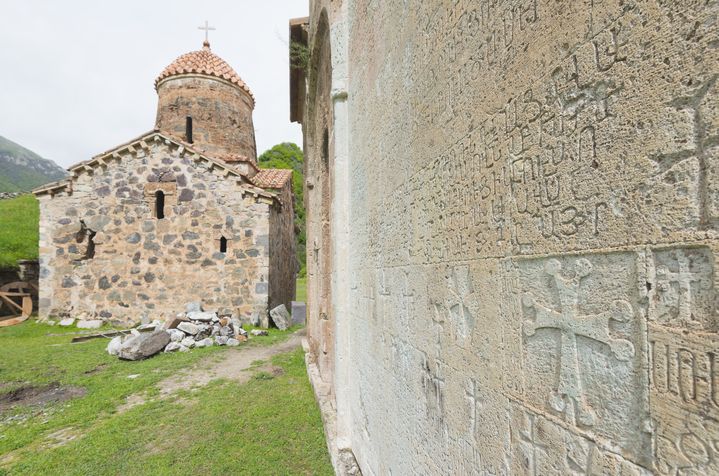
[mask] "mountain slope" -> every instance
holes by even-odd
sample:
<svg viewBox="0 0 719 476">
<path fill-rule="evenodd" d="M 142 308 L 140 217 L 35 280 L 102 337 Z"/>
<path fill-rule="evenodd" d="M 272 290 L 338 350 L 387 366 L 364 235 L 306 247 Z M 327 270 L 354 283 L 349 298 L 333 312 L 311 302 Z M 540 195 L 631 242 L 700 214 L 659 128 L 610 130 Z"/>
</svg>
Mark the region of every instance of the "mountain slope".
<svg viewBox="0 0 719 476">
<path fill-rule="evenodd" d="M 61 179 L 66 175 L 66 171 L 51 161 L 43 158 L 31 151 L 5 138 L 0 135 L 0 192 L 11 192 L 28 191 L 43 184 Z"/>
</svg>

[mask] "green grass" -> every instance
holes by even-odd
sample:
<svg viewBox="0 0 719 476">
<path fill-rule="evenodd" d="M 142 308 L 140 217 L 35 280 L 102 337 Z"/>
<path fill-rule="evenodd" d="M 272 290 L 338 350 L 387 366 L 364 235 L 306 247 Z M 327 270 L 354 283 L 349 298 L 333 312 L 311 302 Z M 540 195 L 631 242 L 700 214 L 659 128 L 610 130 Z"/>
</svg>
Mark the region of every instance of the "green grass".
<svg viewBox="0 0 719 476">
<path fill-rule="evenodd" d="M 296 296 L 295 300 L 297 301 L 306 302 L 307 298 L 306 284 L 307 278 L 297 278 L 296 283 Z"/>
<path fill-rule="evenodd" d="M 128 396 L 136 394 L 157 395 L 159 381 L 182 369 L 202 364 L 201 359 L 215 360 L 230 349 L 223 347 L 197 349 L 187 353 L 160 354 L 146 361 L 126 362 L 107 355 L 104 350 L 108 340 L 102 339 L 71 345 L 68 333 L 77 330 L 52 327 L 30 321 L 20 325 L 0 330 L 0 396 L 18 387 L 56 382 L 86 388 L 86 396 L 39 407 L 13 408 L 0 413 L 0 474 L 29 474 L 92 475 L 117 474 L 157 475 L 232 474 L 332 474 L 323 434 L 321 420 L 306 374 L 301 349 L 275 357 L 272 363 L 283 370 L 270 373 L 258 368 L 259 376 L 244 384 L 217 380 L 194 392 L 182 391 L 176 398 L 148 401 L 124 412 L 116 411 Z M 52 447 L 48 436 L 63 430 L 78 437 L 61 446 Z M 252 346 L 284 340 L 290 332 L 271 330 L 270 337 L 251 339 Z"/>
<path fill-rule="evenodd" d="M 34 195 L 24 195 L 14 199 L 0 200 L 0 268 L 17 268 L 17 260 L 24 259 L 38 259 L 38 239 L 39 205 Z"/>
</svg>

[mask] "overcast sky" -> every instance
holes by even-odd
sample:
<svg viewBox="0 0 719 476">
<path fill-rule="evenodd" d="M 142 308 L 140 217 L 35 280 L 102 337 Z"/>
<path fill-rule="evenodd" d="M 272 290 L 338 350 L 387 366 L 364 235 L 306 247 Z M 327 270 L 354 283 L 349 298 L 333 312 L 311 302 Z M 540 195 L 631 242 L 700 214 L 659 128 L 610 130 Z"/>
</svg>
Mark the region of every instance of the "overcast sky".
<svg viewBox="0 0 719 476">
<path fill-rule="evenodd" d="M 212 50 L 230 64 L 250 87 L 256 98 L 254 117 L 258 154 L 277 143 L 291 141 L 301 145 L 301 127 L 289 122 L 288 22 L 290 18 L 307 16 L 308 0 L 166 0 L 161 1 L 117 0 L 113 1 L 65 0 L 0 0 L 0 135 L 12 140 L 65 167 L 111 148 L 152 129 L 154 125 L 157 98 L 153 83 L 159 73 L 179 55 L 201 48 L 205 33 L 197 29 L 207 20 L 218 30 L 209 32 Z"/>
</svg>

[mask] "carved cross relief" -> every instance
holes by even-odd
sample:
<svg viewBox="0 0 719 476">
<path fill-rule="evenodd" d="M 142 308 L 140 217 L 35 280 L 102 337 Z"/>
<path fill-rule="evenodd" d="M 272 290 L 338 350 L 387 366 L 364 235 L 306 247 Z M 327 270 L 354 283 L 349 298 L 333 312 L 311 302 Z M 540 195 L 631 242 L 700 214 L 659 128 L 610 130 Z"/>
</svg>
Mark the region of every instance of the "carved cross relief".
<svg viewBox="0 0 719 476">
<path fill-rule="evenodd" d="M 678 287 L 678 320 L 691 327 L 701 327 L 701 322 L 695 318 L 692 312 L 692 290 L 694 283 L 699 283 L 703 280 L 700 274 L 691 271 L 690 266 L 691 262 L 690 259 L 683 250 L 677 250 L 675 255 L 678 269 L 676 272 L 670 270 L 665 266 L 661 266 L 657 268 L 657 273 L 658 289 L 665 292 L 670 290 L 672 283 L 676 283 Z"/>
<path fill-rule="evenodd" d="M 593 315 L 583 315 L 579 308 L 579 291 L 582 280 L 592 272 L 592 264 L 583 258 L 576 261 L 574 276 L 565 276 L 562 272 L 562 265 L 558 260 L 552 259 L 546 262 L 544 272 L 554 278 L 560 303 L 560 309 L 556 310 L 539 303 L 531 293 L 526 293 L 523 297 L 524 306 L 534 309 L 536 316 L 533 321 L 525 321 L 524 330 L 525 336 L 532 337 L 538 329 L 551 329 L 559 331 L 561 342 L 559 360 L 559 376 L 556 390 L 549 398 L 549 405 L 559 412 L 564 413 L 570 421 L 592 427 L 595 421 L 594 413 L 586 402 L 579 369 L 578 336 L 589 338 L 608 345 L 611 351 L 618 360 L 627 361 L 634 355 L 634 345 L 627 340 L 612 337 L 609 332 L 609 323 L 612 319 L 621 322 L 628 322 L 633 316 L 633 311 L 629 302 L 622 300 L 615 300 L 607 311 Z"/>
</svg>

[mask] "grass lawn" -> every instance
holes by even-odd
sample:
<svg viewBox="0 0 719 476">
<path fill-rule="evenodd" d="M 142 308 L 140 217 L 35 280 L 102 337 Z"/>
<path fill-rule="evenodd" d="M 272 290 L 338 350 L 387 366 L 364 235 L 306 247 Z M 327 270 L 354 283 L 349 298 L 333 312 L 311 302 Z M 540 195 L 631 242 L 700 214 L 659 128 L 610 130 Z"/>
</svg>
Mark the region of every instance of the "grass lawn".
<svg viewBox="0 0 719 476">
<path fill-rule="evenodd" d="M 306 282 L 307 278 L 297 278 L 296 283 L 296 296 L 295 301 L 306 302 L 307 296 L 306 286 Z"/>
<path fill-rule="evenodd" d="M 29 322 L 0 330 L 0 474 L 51 474 L 74 475 L 132 474 L 139 475 L 218 474 L 332 474 L 320 417 L 306 373 L 301 349 L 274 357 L 272 364 L 282 368 L 283 372 L 273 373 L 258 371 L 249 382 L 242 384 L 225 380 L 216 380 L 198 390 L 180 392 L 175 398 L 152 400 L 159 392 L 158 383 L 179 370 L 221 357 L 226 347 L 196 349 L 187 353 L 160 354 L 146 361 L 124 362 L 108 355 L 104 350 L 108 340 L 98 339 L 79 344 L 69 344 L 73 328 L 60 328 Z M 50 384 L 71 388 L 80 395 L 65 401 L 16 407 L 8 406 L 8 395 L 22 387 L 41 387 Z M 270 337 L 253 339 L 245 345 L 265 345 L 283 340 L 290 334 L 272 329 Z M 117 411 L 129 395 L 144 394 L 150 397 L 146 402 L 125 411 Z"/>
<path fill-rule="evenodd" d="M 19 259 L 36 259 L 38 255 L 38 237 L 39 205 L 34 195 L 24 195 L 14 199 L 0 200 L 0 268 L 8 267 L 15 268 Z"/>
</svg>

